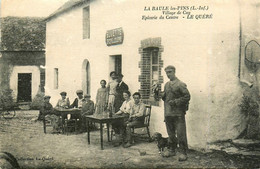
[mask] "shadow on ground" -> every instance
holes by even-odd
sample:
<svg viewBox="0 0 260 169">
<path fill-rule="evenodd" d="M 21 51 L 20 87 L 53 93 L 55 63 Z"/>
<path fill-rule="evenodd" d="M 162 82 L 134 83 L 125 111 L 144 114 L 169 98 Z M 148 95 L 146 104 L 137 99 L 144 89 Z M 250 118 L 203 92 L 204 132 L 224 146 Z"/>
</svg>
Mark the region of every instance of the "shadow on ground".
<svg viewBox="0 0 260 169">
<path fill-rule="evenodd" d="M 38 112 L 36 111 L 18 111 L 16 117 L 11 120 L 0 119 L 0 150 L 10 152 L 17 158 L 18 162 L 22 168 L 107 168 L 259 168 L 259 156 L 232 154 L 231 155 L 223 151 L 200 152 L 191 149 L 188 154 L 188 160 L 184 162 L 178 162 L 178 155 L 170 158 L 162 158 L 158 153 L 155 143 L 142 140 L 137 141 L 135 145 L 129 148 L 117 147 L 113 147 L 111 143 L 106 140 L 106 132 L 104 132 L 104 150 L 100 150 L 99 131 L 91 131 L 91 144 L 87 144 L 87 133 L 67 135 L 59 134 L 43 133 L 42 122 L 34 122 L 33 119 L 37 116 Z M 139 151 L 146 152 L 146 154 L 142 156 L 140 155 Z"/>
</svg>

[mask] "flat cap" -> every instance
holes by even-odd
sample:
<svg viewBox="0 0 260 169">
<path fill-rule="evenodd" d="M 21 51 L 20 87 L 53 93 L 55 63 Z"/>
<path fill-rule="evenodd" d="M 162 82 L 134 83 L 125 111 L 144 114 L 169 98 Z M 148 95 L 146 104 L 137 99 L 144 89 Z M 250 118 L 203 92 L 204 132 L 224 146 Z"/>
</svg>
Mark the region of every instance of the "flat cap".
<svg viewBox="0 0 260 169">
<path fill-rule="evenodd" d="M 60 93 L 60 95 L 66 96 L 67 94 L 67 93 L 63 91 L 63 92 Z"/>
<path fill-rule="evenodd" d="M 173 65 L 169 65 L 163 70 L 167 71 L 165 70 L 174 70 L 175 72 L 175 67 Z"/>
<path fill-rule="evenodd" d="M 76 94 L 83 94 L 83 91 L 82 90 L 78 90 L 77 89 Z"/>
</svg>

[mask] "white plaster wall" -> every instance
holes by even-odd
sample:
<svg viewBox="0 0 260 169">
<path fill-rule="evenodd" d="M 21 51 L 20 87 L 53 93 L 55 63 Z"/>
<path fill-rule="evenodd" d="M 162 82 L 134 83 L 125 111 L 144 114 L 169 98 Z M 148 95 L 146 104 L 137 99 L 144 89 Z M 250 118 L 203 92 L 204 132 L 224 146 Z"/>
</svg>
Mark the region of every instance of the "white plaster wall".
<svg viewBox="0 0 260 169">
<path fill-rule="evenodd" d="M 32 80 L 31 84 L 32 90 L 31 88 L 32 100 L 37 93 L 39 89 L 40 81 L 40 71 L 38 67 L 36 66 L 14 66 L 10 78 L 10 89 L 13 90 L 13 97 L 15 101 L 17 100 L 18 90 L 18 73 L 32 73 Z"/>
<path fill-rule="evenodd" d="M 91 75 L 91 91 L 92 99 L 95 100 L 96 91 L 100 87 L 98 82 L 102 79 L 108 80 L 110 71 L 109 60 L 110 55 L 122 54 L 122 72 L 124 75 L 124 80 L 129 86 L 131 93 L 138 91 L 140 84 L 137 79 L 141 72 L 137 65 L 141 57 L 138 51 L 141 40 L 153 37 L 161 37 L 164 48 L 161 56 L 165 66 L 171 64 L 175 65 L 177 70 L 176 75 L 187 84 L 191 94 L 190 108 L 186 115 L 187 121 L 187 128 L 189 144 L 193 146 L 206 148 L 206 142 L 226 139 L 235 138 L 243 128 L 241 125 L 242 119 L 239 115 L 237 104 L 241 94 L 237 76 L 238 72 L 239 28 L 239 9 L 236 1 L 221 1 L 215 2 L 211 1 L 207 2 L 203 1 L 203 5 L 209 5 L 214 15 L 213 20 L 174 20 L 152 21 L 145 21 L 141 20 L 144 6 L 161 5 L 201 5 L 202 2 L 192 1 L 177 1 L 173 2 L 169 0 L 159 1 L 149 1 L 145 0 L 121 1 L 106 0 L 93 2 L 90 7 L 91 25 L 91 29 L 90 39 L 82 40 L 82 8 L 77 8 L 52 20 L 47 23 L 46 60 L 46 92 L 52 96 L 51 102 L 55 104 L 59 97 L 59 92 L 64 90 L 68 92 L 68 96 L 73 100 L 75 96 L 75 91 L 81 88 L 82 84 L 82 64 L 84 59 L 88 59 L 90 63 Z M 163 121 L 163 112 L 162 103 L 160 103 L 161 107 L 152 107 L 151 128 L 152 132 L 159 131 L 165 136 L 167 135 Z M 122 27 L 124 32 L 124 40 L 123 44 L 109 47 L 105 45 L 105 35 L 107 30 L 113 29 Z M 59 68 L 59 89 L 53 89 L 53 68 Z M 167 82 L 167 78 L 163 70 L 164 82 Z M 229 17 L 223 14 L 228 13 Z"/>
<path fill-rule="evenodd" d="M 254 40 L 260 44 L 260 32 L 259 28 L 260 24 L 260 5 L 256 6 L 256 3 L 247 3 L 246 1 L 242 0 L 241 1 L 241 15 L 242 39 L 241 46 L 242 44 L 241 53 L 241 80 L 245 80 L 251 83 L 259 90 L 259 86 L 260 82 L 260 71 L 259 69 L 255 72 L 248 69 L 245 64 L 245 48 L 248 42 L 252 40 Z M 260 50 L 260 45 L 258 50 L 259 52 Z"/>
</svg>

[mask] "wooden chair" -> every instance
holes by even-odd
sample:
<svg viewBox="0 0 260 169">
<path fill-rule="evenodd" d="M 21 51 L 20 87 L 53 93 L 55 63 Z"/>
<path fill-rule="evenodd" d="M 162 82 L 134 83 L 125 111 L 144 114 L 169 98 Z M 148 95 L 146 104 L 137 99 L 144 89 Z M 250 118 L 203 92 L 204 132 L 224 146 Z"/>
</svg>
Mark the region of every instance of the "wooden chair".
<svg viewBox="0 0 260 169">
<path fill-rule="evenodd" d="M 45 135 L 47 130 L 45 129 L 48 127 L 53 127 L 51 123 L 51 120 L 44 118 L 48 115 L 45 115 L 43 118 L 43 128 Z M 62 131 L 62 126 L 60 128 Z M 61 118 L 60 116 L 59 118 Z"/>
<path fill-rule="evenodd" d="M 146 128 L 147 134 L 150 140 L 150 137 L 151 139 L 149 128 L 151 114 L 151 110 L 152 106 L 150 105 L 146 105 L 145 115 L 143 116 L 145 116 L 144 123 L 140 125 L 136 126 L 132 128 L 132 133 L 135 134 L 134 131 L 135 129 L 140 128 Z M 114 130 L 112 128 L 111 131 L 111 138 L 110 138 L 112 142 L 112 138 L 114 134 Z"/>
<path fill-rule="evenodd" d="M 135 129 L 140 128 L 146 128 L 147 133 L 146 134 L 148 135 L 149 139 L 151 138 L 149 128 L 151 114 L 151 110 L 152 106 L 150 105 L 146 105 L 145 115 L 143 116 L 145 116 L 144 123 L 137 126 L 132 127 L 132 133 L 135 134 Z"/>
<path fill-rule="evenodd" d="M 75 117 L 68 119 L 69 118 L 65 118 L 64 127 L 64 134 L 65 132 L 68 136 L 68 133 L 72 131 L 77 132 L 78 130 L 79 123 L 81 122 L 79 117 Z"/>
<path fill-rule="evenodd" d="M 43 128 L 45 135 L 46 133 L 46 127 L 52 127 L 51 122 L 51 121 L 46 119 L 44 115 L 43 120 Z"/>
</svg>

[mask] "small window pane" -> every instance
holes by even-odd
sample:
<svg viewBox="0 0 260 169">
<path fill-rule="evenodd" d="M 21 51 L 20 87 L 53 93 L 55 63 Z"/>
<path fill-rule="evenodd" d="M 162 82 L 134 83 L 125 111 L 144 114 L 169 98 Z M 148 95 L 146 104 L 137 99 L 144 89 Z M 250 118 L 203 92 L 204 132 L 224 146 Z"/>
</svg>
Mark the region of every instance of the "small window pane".
<svg viewBox="0 0 260 169">
<path fill-rule="evenodd" d="M 158 51 L 153 51 L 152 54 L 152 64 L 158 64 Z"/>
<path fill-rule="evenodd" d="M 159 75 L 158 66 L 152 66 L 152 79 L 154 80 L 158 80 L 159 79 Z"/>
<path fill-rule="evenodd" d="M 83 9 L 83 39 L 89 39 L 90 37 L 90 11 L 89 6 L 84 8 Z"/>
<path fill-rule="evenodd" d="M 59 79 L 58 81 L 59 77 L 58 68 L 54 68 L 54 89 L 58 89 L 58 83 Z"/>
</svg>

